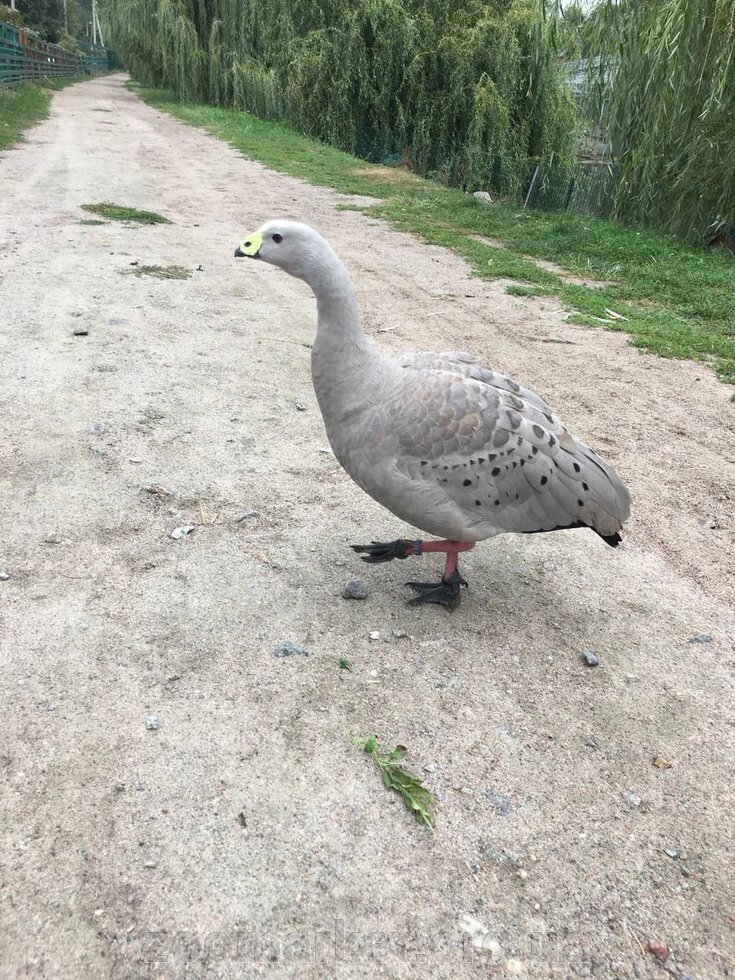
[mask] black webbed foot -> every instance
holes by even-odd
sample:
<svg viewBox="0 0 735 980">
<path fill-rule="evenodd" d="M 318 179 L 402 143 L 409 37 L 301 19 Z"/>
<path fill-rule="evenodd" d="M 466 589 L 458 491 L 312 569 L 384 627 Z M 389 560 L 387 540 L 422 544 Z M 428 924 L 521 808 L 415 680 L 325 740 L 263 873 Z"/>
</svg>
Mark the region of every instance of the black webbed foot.
<svg viewBox="0 0 735 980">
<path fill-rule="evenodd" d="M 405 583 L 418 594 L 408 601 L 408 605 L 413 606 L 428 603 L 440 604 L 452 611 L 460 605 L 461 599 L 460 586 L 469 587 L 466 581 L 456 569 L 448 578 L 442 578 L 440 582 L 425 583 L 412 581 Z"/>
<path fill-rule="evenodd" d="M 370 563 L 381 563 L 397 559 L 404 559 L 413 553 L 414 542 L 407 539 L 398 539 L 391 542 L 373 542 L 369 545 L 364 546 L 356 545 L 351 546 L 352 550 L 360 554 L 363 561 Z"/>
</svg>

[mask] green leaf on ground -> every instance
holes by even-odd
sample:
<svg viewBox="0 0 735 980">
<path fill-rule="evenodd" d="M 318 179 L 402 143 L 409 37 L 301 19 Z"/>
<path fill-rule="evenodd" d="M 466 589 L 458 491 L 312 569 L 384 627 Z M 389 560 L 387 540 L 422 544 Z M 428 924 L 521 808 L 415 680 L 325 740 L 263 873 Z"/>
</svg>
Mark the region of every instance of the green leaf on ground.
<svg viewBox="0 0 735 980">
<path fill-rule="evenodd" d="M 407 752 L 406 747 L 399 745 L 387 753 L 379 748 L 376 735 L 371 735 L 363 745 L 363 750 L 372 757 L 380 772 L 383 783 L 386 787 L 399 793 L 408 809 L 412 812 L 417 821 L 432 829 L 436 826 L 434 813 L 435 799 L 418 778 L 406 770 L 401 764 Z"/>
</svg>

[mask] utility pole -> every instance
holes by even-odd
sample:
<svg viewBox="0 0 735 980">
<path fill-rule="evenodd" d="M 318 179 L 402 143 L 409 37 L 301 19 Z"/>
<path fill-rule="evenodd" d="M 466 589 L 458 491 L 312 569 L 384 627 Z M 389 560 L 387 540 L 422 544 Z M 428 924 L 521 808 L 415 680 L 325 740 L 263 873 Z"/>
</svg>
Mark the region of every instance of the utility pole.
<svg viewBox="0 0 735 980">
<path fill-rule="evenodd" d="M 16 0 L 10 0 L 10 9 L 12 10 L 16 10 Z"/>
<path fill-rule="evenodd" d="M 67 0 L 63 0 L 64 17 L 65 29 L 66 34 L 70 33 L 69 32 L 68 17 L 67 4 Z M 11 0 L 12 3 L 15 0 Z"/>
<path fill-rule="evenodd" d="M 98 43 L 104 47 L 104 42 L 98 16 L 96 0 L 92 0 L 92 16 L 93 38 L 94 44 Z M 99 36 L 99 42 L 97 41 Z"/>
</svg>

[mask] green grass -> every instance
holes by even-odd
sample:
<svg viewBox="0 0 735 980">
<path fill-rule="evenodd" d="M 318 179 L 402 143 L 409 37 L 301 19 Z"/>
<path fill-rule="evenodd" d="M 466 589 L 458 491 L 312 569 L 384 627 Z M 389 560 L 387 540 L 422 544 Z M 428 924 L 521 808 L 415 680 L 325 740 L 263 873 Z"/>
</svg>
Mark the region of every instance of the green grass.
<svg viewBox="0 0 735 980">
<path fill-rule="evenodd" d="M 169 219 L 157 213 L 119 205 L 109 202 L 98 203 L 81 205 L 82 209 L 91 213 L 97 214 L 109 220 L 135 222 L 141 224 L 171 223 Z"/>
<path fill-rule="evenodd" d="M 633 345 L 666 357 L 701 359 L 713 365 L 723 379 L 735 384 L 735 259 L 720 252 L 686 245 L 671 236 L 635 229 L 585 215 L 528 210 L 506 203 L 489 205 L 463 193 L 400 171 L 370 164 L 301 135 L 279 123 L 262 121 L 241 111 L 178 102 L 167 92 L 131 86 L 146 102 L 190 124 L 200 126 L 268 167 L 347 194 L 376 197 L 375 203 L 343 204 L 344 208 L 364 210 L 389 222 L 393 227 L 421 236 L 425 241 L 448 248 L 465 258 L 480 277 L 514 279 L 527 289 L 557 296 L 573 323 L 627 332 Z M 605 283 L 595 288 L 567 281 L 566 275 L 539 267 L 535 260 L 553 261 L 575 276 Z M 472 237 L 491 239 L 502 247 Z"/>
<path fill-rule="evenodd" d="M 37 84 L 23 84 L 7 88 L 0 89 L 0 150 L 7 150 L 19 141 L 26 129 L 47 117 L 54 92 L 80 81 L 79 77 L 78 78 L 49 79 Z"/>
<path fill-rule="evenodd" d="M 511 284 L 506 287 L 506 293 L 514 296 L 523 297 L 543 295 L 547 294 L 547 291 L 540 287 L 529 286 L 521 284 Z"/>
<path fill-rule="evenodd" d="M 191 272 L 187 269 L 181 266 L 175 265 L 164 266 L 156 265 L 141 265 L 125 271 L 138 276 L 148 276 L 163 279 L 169 279 L 182 280 L 191 278 Z"/>
</svg>

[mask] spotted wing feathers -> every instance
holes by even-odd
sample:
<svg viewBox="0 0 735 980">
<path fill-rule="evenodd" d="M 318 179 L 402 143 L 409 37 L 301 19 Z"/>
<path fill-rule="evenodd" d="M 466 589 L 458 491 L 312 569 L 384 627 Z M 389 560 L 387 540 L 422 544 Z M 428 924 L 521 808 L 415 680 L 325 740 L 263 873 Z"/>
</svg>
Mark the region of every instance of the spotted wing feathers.
<svg viewBox="0 0 735 980">
<path fill-rule="evenodd" d="M 588 447 L 573 438 L 541 397 L 503 375 L 484 368 L 469 354 L 454 352 L 447 354 L 426 353 L 406 356 L 398 361 L 406 373 L 391 407 L 397 442 L 396 465 L 409 477 L 442 494 L 463 512 L 467 533 L 476 537 L 505 532 L 529 533 L 583 525 L 591 527 L 612 543 L 630 510 L 628 490 L 612 468 Z M 436 502 L 435 491 L 426 495 L 426 500 Z"/>
</svg>

